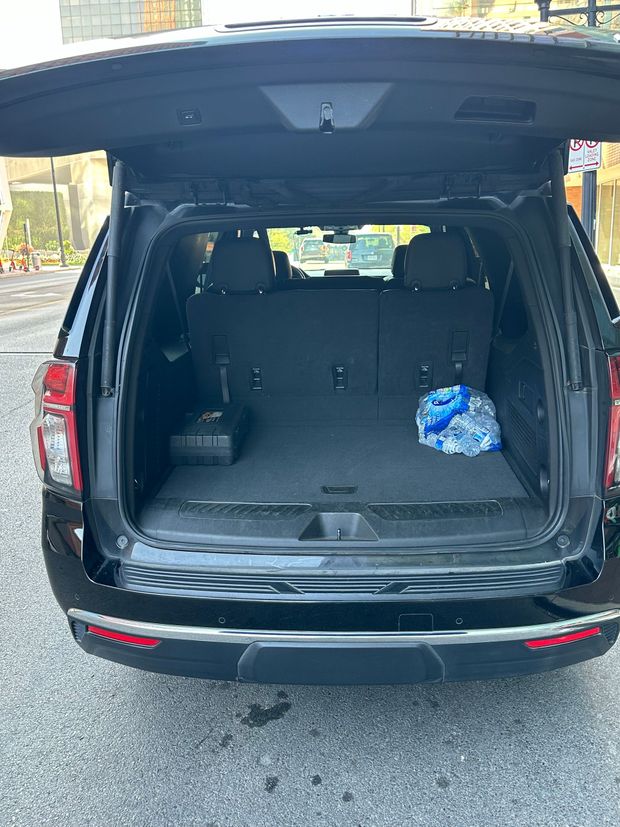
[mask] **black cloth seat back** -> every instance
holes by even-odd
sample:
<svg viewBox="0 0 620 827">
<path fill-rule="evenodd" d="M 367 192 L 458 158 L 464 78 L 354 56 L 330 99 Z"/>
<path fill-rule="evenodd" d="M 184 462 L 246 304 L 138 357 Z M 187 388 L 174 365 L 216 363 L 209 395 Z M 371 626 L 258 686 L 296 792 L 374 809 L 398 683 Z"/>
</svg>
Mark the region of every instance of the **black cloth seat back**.
<svg viewBox="0 0 620 827">
<path fill-rule="evenodd" d="M 269 290 L 269 260 L 263 247 L 247 243 L 261 240 L 242 238 L 233 243 L 244 242 L 242 251 L 213 253 L 213 290 L 190 296 L 187 302 L 188 326 L 198 389 L 201 399 L 216 403 L 230 401 L 246 403 L 256 412 L 268 411 L 268 415 L 279 419 L 377 416 L 378 295 L 374 290 Z M 243 275 L 222 270 L 223 265 L 248 268 Z"/>
<path fill-rule="evenodd" d="M 379 328 L 379 390 L 381 415 L 389 418 L 415 414 L 418 398 L 429 390 L 461 383 L 484 390 L 492 330 L 494 301 L 491 291 L 467 283 L 467 253 L 464 240 L 457 231 L 417 235 L 410 242 L 406 256 L 404 289 L 387 290 L 380 295 Z"/>
</svg>

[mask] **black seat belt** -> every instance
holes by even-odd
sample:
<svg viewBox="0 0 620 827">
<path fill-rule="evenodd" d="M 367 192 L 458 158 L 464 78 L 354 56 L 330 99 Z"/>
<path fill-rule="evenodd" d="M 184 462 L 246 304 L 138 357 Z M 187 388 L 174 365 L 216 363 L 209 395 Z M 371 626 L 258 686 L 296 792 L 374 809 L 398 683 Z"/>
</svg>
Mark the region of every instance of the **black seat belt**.
<svg viewBox="0 0 620 827">
<path fill-rule="evenodd" d="M 505 307 L 512 279 L 514 271 L 514 262 L 511 261 L 502 292 L 500 302 L 497 308 L 493 332 L 491 340 L 492 342 L 499 334 L 501 321 Z"/>
<path fill-rule="evenodd" d="M 169 263 L 166 268 L 167 272 L 167 276 L 172 294 L 173 300 L 181 331 L 181 338 L 185 345 L 189 348 L 190 341 L 188 332 L 186 319 L 181 309 L 170 265 Z"/>
<path fill-rule="evenodd" d="M 223 405 L 230 404 L 230 396 L 227 367 L 230 363 L 230 356 L 227 339 L 226 335 L 215 335 L 212 337 L 213 349 L 213 356 L 215 365 L 219 367 L 220 381 Z"/>
<path fill-rule="evenodd" d="M 220 380 L 222 396 L 223 404 L 226 405 L 230 403 L 230 395 L 228 381 L 227 369 L 226 365 L 220 365 Z"/>
<path fill-rule="evenodd" d="M 461 384 L 463 376 L 463 367 L 468 357 L 468 341 L 469 335 L 467 331 L 454 331 L 452 335 L 451 352 L 451 360 L 454 366 L 455 376 L 455 384 Z"/>
</svg>

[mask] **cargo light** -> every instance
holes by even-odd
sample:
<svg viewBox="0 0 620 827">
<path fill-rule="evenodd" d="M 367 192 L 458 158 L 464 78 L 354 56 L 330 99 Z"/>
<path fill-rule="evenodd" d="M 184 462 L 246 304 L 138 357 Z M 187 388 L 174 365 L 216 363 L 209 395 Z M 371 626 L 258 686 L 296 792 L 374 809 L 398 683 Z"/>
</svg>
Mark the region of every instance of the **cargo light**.
<svg viewBox="0 0 620 827">
<path fill-rule="evenodd" d="M 43 363 L 36 372 L 32 385 L 35 396 L 35 417 L 31 425 L 31 435 L 34 458 L 38 473 L 42 481 L 51 487 L 57 484 L 78 494 L 82 493 L 82 477 L 79 457 L 75 411 L 76 365 L 72 362 L 56 360 Z"/>
<path fill-rule="evenodd" d="M 106 629 L 100 627 L 88 625 L 87 632 L 96 636 L 116 641 L 121 643 L 150 648 L 157 646 L 161 641 L 158 639 L 131 635 Z"/>
<path fill-rule="evenodd" d="M 546 638 L 535 640 L 525 641 L 525 645 L 531 649 L 538 649 L 567 644 L 599 635 L 601 634 L 601 627 L 595 627 L 593 628 L 550 638 Z"/>
</svg>

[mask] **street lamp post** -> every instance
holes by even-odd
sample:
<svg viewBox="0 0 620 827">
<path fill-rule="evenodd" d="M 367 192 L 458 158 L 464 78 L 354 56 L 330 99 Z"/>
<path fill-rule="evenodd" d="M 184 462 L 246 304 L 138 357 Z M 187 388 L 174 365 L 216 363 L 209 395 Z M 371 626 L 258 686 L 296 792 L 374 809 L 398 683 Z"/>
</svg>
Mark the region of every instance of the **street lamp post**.
<svg viewBox="0 0 620 827">
<path fill-rule="evenodd" d="M 23 224 L 25 256 L 24 260 L 25 264 L 24 268 L 27 272 L 30 268 L 30 250 L 32 246 L 31 239 L 30 221 L 27 217 Z"/>
<path fill-rule="evenodd" d="M 620 13 L 620 7 L 619 3 L 598 5 L 597 0 L 587 0 L 587 5 L 570 8 L 562 8 L 555 12 L 551 11 L 551 0 L 536 0 L 539 11 L 541 22 L 548 22 L 550 16 L 558 16 L 565 20 L 567 16 L 577 15 L 585 19 L 588 27 L 598 27 L 600 20 L 600 15 L 609 12 Z M 595 234 L 597 187 L 597 171 L 582 172 L 582 223 L 589 238 L 594 244 Z"/>
<path fill-rule="evenodd" d="M 551 0 L 536 0 L 539 10 L 540 18 L 541 22 L 548 22 L 549 18 Z"/>
<path fill-rule="evenodd" d="M 66 254 L 64 248 L 64 243 L 62 231 L 62 225 L 60 213 L 58 194 L 54 161 L 53 157 L 50 157 L 50 165 L 55 211 L 57 230 L 57 236 L 60 249 L 60 261 L 61 267 L 67 267 Z"/>
</svg>

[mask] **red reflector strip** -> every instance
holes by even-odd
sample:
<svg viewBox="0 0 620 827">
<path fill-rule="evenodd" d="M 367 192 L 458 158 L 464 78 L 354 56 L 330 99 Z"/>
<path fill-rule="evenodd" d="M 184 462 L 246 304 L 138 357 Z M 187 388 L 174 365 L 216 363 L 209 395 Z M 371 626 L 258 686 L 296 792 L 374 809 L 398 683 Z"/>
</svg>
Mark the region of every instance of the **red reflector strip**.
<svg viewBox="0 0 620 827">
<path fill-rule="evenodd" d="M 156 647 L 161 641 L 157 639 L 143 637 L 131 635 L 109 630 L 94 626 L 88 626 L 87 629 L 88 632 L 97 636 L 107 638 L 118 642 L 136 645 L 146 647 Z"/>
<path fill-rule="evenodd" d="M 526 641 L 525 644 L 529 649 L 536 649 L 566 644 L 601 634 L 600 626 L 594 628 L 551 638 L 547 638 L 538 640 Z"/>
</svg>

